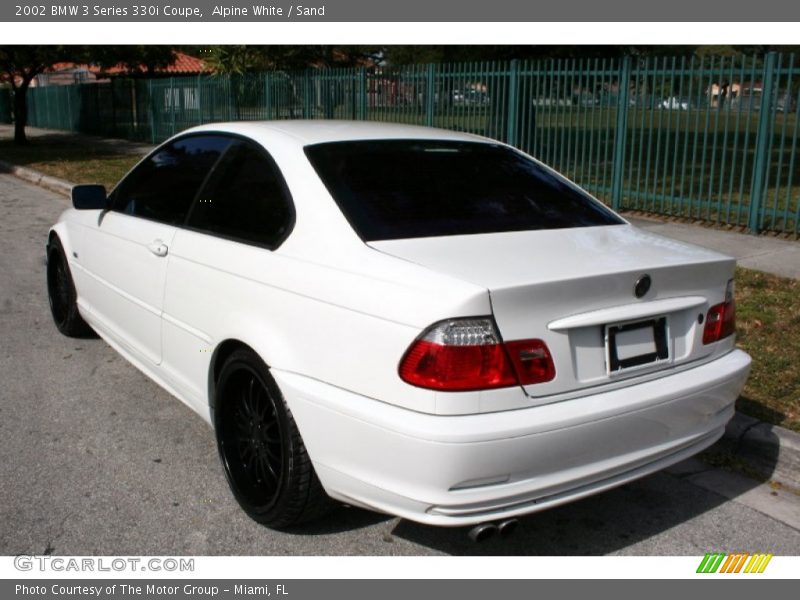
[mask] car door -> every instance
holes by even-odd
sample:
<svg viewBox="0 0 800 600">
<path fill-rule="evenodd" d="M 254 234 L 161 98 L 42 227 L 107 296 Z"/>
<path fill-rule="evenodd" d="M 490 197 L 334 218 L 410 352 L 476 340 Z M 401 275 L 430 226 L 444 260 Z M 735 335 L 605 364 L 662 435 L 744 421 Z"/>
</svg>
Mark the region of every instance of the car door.
<svg viewBox="0 0 800 600">
<path fill-rule="evenodd" d="M 111 209 L 100 215 L 96 225 L 85 230 L 81 264 L 87 276 L 84 303 L 103 331 L 136 357 L 148 363 L 159 364 L 161 360 L 161 316 L 165 278 L 171 245 L 177 228 L 183 224 L 193 200 L 209 172 L 229 141 L 221 136 L 207 135 L 191 135 L 164 145 L 139 164 L 117 187 L 111 195 Z"/>
<path fill-rule="evenodd" d="M 289 234 L 294 222 L 294 210 L 291 198 L 283 178 L 274 162 L 263 148 L 248 140 L 236 137 L 220 159 L 194 203 L 185 226 L 176 233 L 168 268 L 163 317 L 163 338 L 164 356 L 162 370 L 176 389 L 200 411 L 208 409 L 206 398 L 208 366 L 215 345 L 231 332 L 225 330 L 226 323 L 270 309 L 264 302 L 264 287 L 259 280 L 280 281 L 280 272 L 285 269 L 285 261 L 272 252 Z"/>
</svg>

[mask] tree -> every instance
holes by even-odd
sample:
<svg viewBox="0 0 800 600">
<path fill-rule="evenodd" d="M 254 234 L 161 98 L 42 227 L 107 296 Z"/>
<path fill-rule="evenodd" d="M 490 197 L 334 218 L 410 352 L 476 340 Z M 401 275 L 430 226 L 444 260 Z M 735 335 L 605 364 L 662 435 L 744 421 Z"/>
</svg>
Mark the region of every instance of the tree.
<svg viewBox="0 0 800 600">
<path fill-rule="evenodd" d="M 228 74 L 243 74 L 249 72 L 281 70 L 299 70 L 309 68 L 326 68 L 351 67 L 370 62 L 376 51 L 364 46 L 288 45 L 257 46 L 253 45 L 225 45 L 206 48 L 202 55 L 214 72 Z"/>
<path fill-rule="evenodd" d="M 91 55 L 91 62 L 103 68 L 107 68 L 115 66 L 123 66 L 130 75 L 151 75 L 161 68 L 168 66 L 175 58 L 174 50 L 171 46 L 155 45 L 125 45 L 123 46 L 97 46 L 92 48 Z"/>
<path fill-rule="evenodd" d="M 0 82 L 8 82 L 13 90 L 15 131 L 14 138 L 16 144 L 27 144 L 25 129 L 27 122 L 27 94 L 31 84 L 37 75 L 45 72 L 55 64 L 61 62 L 98 65 L 102 67 L 108 67 L 121 64 L 130 70 L 139 73 L 149 73 L 157 68 L 169 64 L 174 54 L 169 46 L 82 46 L 78 45 L 64 46 L 47 46 L 29 45 L 27 46 L 0 46 Z"/>
<path fill-rule="evenodd" d="M 616 58 L 627 55 L 640 56 L 674 56 L 689 55 L 694 52 L 695 46 L 644 46 L 622 45 L 401 45 L 383 47 L 383 57 L 389 65 L 399 65 L 429 63 L 504 61 L 515 59 L 602 58 Z"/>
<path fill-rule="evenodd" d="M 27 93 L 31 83 L 35 77 L 57 62 L 73 61 L 80 56 L 85 47 L 69 46 L 45 46 L 31 45 L 29 46 L 0 46 L 0 81 L 9 83 L 13 91 L 15 131 L 14 139 L 16 144 L 23 144 L 27 143 L 25 128 L 27 121 Z"/>
</svg>

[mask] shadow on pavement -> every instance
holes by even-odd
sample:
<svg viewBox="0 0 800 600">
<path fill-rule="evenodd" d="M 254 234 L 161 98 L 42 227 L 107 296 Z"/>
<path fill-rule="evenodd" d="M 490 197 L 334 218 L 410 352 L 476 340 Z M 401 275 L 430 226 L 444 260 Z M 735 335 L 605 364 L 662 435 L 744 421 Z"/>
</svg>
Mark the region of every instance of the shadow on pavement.
<svg viewBox="0 0 800 600">
<path fill-rule="evenodd" d="M 394 518 L 392 516 L 348 506 L 339 505 L 332 512 L 321 519 L 287 529 L 285 533 L 296 535 L 314 536 L 334 534 L 348 531 L 352 531 L 373 526 L 379 523 L 386 522 Z"/>
<path fill-rule="evenodd" d="M 393 531 L 395 535 L 448 554 L 463 555 L 600 555 L 611 554 L 647 541 L 655 535 L 678 527 L 725 503 L 728 499 L 683 480 L 681 476 L 660 472 L 640 480 L 592 497 L 520 518 L 517 530 L 510 536 L 503 538 L 496 536 L 478 545 L 468 538 L 466 528 L 450 529 L 427 527 L 408 521 L 401 521 Z M 650 545 L 641 549 L 642 554 L 655 553 Z M 752 488 L 760 482 L 752 481 Z"/>
</svg>

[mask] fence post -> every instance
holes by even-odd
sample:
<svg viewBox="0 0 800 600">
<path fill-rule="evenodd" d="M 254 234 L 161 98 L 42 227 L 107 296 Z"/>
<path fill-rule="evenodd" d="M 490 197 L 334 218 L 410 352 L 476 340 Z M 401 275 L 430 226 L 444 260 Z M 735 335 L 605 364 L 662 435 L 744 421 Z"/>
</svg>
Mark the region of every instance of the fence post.
<svg viewBox="0 0 800 600">
<path fill-rule="evenodd" d="M 435 102 L 435 64 L 428 64 L 427 67 L 426 83 L 425 126 L 433 126 L 434 122 Z"/>
<path fill-rule="evenodd" d="M 131 79 L 131 94 L 132 116 L 131 122 L 132 124 L 132 130 L 135 135 L 135 139 L 139 139 L 140 124 L 139 105 L 139 80 L 135 79 Z"/>
<path fill-rule="evenodd" d="M 196 84 L 195 99 L 197 106 L 198 123 L 204 124 L 203 109 L 201 99 L 201 76 L 199 73 L 196 77 Z"/>
<path fill-rule="evenodd" d="M 516 146 L 518 141 L 519 99 L 519 65 L 517 59 L 513 59 L 510 64 L 509 77 L 506 132 L 506 141 L 509 145 Z"/>
<path fill-rule="evenodd" d="M 70 98 L 71 94 L 72 86 L 67 86 L 65 95 L 66 103 L 67 121 L 69 125 L 68 128 L 69 131 L 73 131 L 73 123 L 71 105 Z M 0 115 L 0 122 L 2 122 L 2 115 Z M 0 106 L 2 103 L 0 101 Z"/>
<path fill-rule="evenodd" d="M 311 90 L 311 74 L 310 69 L 306 69 L 303 80 L 303 119 L 309 119 L 312 113 Z"/>
<path fill-rule="evenodd" d="M 360 67 L 357 72 L 358 78 L 356 82 L 356 95 L 353 101 L 353 113 L 358 121 L 367 121 L 367 96 L 370 92 L 367 88 L 367 69 L 364 67 Z"/>
<path fill-rule="evenodd" d="M 170 77 L 170 97 L 171 119 L 171 135 L 175 135 L 176 129 L 176 107 L 174 85 L 174 77 Z"/>
<path fill-rule="evenodd" d="M 264 80 L 265 105 L 266 113 L 266 119 L 271 121 L 272 117 L 272 101 L 271 78 L 269 72 L 263 72 Z"/>
<path fill-rule="evenodd" d="M 153 95 L 153 80 L 148 78 L 148 103 L 150 111 L 149 119 L 150 117 L 151 142 L 154 146 L 156 142 L 155 126 L 156 128 L 155 113 L 155 101 Z"/>
<path fill-rule="evenodd" d="M 94 84 L 91 88 L 93 91 L 93 109 L 98 116 L 101 112 L 100 95 L 100 87 Z M 101 119 L 97 119 L 89 132 L 94 135 L 102 135 L 102 131 L 100 128 L 102 127 L 102 123 Z"/>
<path fill-rule="evenodd" d="M 64 129 L 63 124 L 61 120 L 61 104 L 59 96 L 61 95 L 60 91 L 54 95 L 56 95 L 55 109 L 56 107 L 55 116 L 56 129 Z M 55 86 L 51 86 L 54 92 L 56 92 Z"/>
<path fill-rule="evenodd" d="M 369 102 L 369 74 L 366 68 L 363 68 L 361 76 L 362 78 L 362 88 L 363 92 L 361 96 L 361 120 L 368 120 Z"/>
<path fill-rule="evenodd" d="M 775 77 L 777 53 L 771 52 L 766 55 L 764 64 L 763 83 L 757 130 L 752 182 L 749 211 L 748 226 L 749 232 L 753 234 L 759 234 L 761 218 L 761 205 L 765 193 L 767 174 L 769 139 L 772 133 L 772 109 L 776 78 Z"/>
<path fill-rule="evenodd" d="M 112 115 L 111 132 L 112 137 L 117 135 L 117 112 L 116 108 L 115 87 L 115 78 L 111 78 L 109 85 L 111 100 L 111 111 Z M 104 131 L 103 134 L 108 134 L 108 132 Z"/>
<path fill-rule="evenodd" d="M 227 120 L 232 122 L 233 118 L 233 93 L 234 95 L 232 80 L 232 73 L 227 73 L 225 80 L 226 89 L 227 111 Z"/>
<path fill-rule="evenodd" d="M 50 105 L 49 98 L 50 86 L 44 87 L 44 98 L 45 116 L 43 120 L 44 122 L 44 127 L 52 128 L 55 129 L 50 121 Z"/>
<path fill-rule="evenodd" d="M 630 56 L 624 56 L 620 66 L 617 100 L 616 128 L 612 169 L 611 205 L 614 210 L 618 210 L 621 204 L 625 155 L 625 149 L 627 137 L 627 121 L 631 66 L 632 61 Z"/>
</svg>

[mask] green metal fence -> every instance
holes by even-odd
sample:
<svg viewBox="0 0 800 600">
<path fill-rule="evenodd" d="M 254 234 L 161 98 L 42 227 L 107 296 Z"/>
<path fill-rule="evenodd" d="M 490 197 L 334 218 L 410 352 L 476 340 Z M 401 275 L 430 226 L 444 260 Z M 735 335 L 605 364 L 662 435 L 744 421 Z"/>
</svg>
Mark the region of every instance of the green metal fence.
<svg viewBox="0 0 800 600">
<path fill-rule="evenodd" d="M 769 54 L 764 57 L 688 57 L 636 59 L 577 59 L 426 65 L 380 69 L 346 69 L 115 81 L 110 83 L 30 89 L 30 125 L 157 141 L 193 125 L 213 121 L 309 118 L 353 119 L 421 124 L 485 135 L 517 146 L 571 177 L 615 208 L 646 211 L 762 230 L 800 234 L 800 161 L 796 160 L 800 117 L 800 81 L 794 55 Z"/>
</svg>

